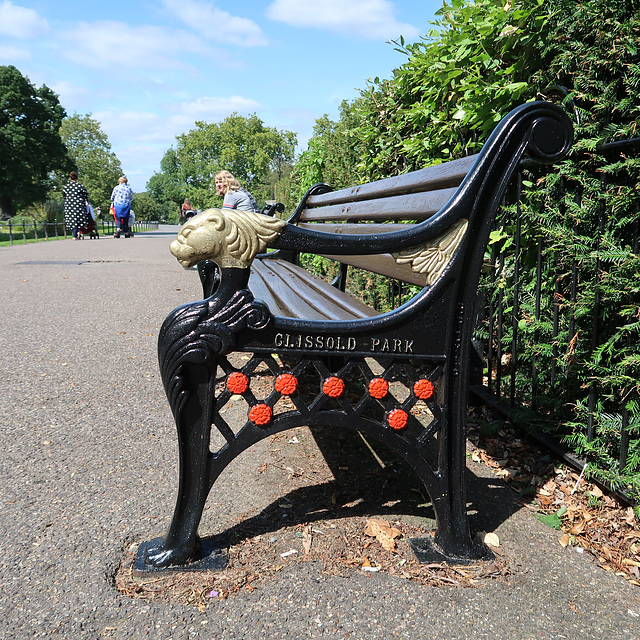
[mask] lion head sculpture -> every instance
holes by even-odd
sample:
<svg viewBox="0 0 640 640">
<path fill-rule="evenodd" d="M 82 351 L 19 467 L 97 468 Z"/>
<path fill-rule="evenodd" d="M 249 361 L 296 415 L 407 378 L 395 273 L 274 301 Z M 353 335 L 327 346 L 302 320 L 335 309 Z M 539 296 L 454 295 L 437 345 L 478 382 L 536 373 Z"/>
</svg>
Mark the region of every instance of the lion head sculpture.
<svg viewBox="0 0 640 640">
<path fill-rule="evenodd" d="M 221 267 L 248 267 L 257 253 L 261 252 L 279 235 L 280 231 L 287 223 L 279 219 L 256 213 L 238 210 L 208 209 L 190 219 L 180 230 L 176 239 L 170 244 L 170 250 L 184 268 L 188 268 L 205 259 L 213 260 Z"/>
</svg>

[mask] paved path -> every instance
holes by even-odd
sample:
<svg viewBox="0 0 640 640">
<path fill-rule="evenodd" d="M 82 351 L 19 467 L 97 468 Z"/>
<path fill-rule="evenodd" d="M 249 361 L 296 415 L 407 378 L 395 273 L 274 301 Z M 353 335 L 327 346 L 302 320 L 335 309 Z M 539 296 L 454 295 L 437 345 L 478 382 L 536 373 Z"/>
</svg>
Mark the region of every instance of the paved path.
<svg viewBox="0 0 640 640">
<path fill-rule="evenodd" d="M 170 309 L 201 296 L 196 272 L 182 270 L 167 251 L 174 228 L 128 239 L 70 240 L 0 248 L 0 290 L 2 305 L 0 332 L 0 422 L 2 431 L 0 533 L 0 639 L 55 638 L 148 638 L 168 639 L 341 638 L 360 639 L 421 638 L 526 639 L 633 639 L 640 637 L 640 590 L 596 566 L 589 557 L 558 545 L 558 534 L 515 506 L 511 494 L 476 468 L 469 501 L 479 510 L 474 523 L 497 532 L 513 574 L 507 583 L 490 582 L 477 589 L 429 588 L 391 576 L 353 572 L 349 578 L 326 575 L 312 562 L 283 568 L 253 592 L 213 601 L 201 611 L 193 607 L 130 599 L 115 590 L 112 579 L 128 544 L 162 534 L 168 525 L 177 489 L 175 432 L 158 374 L 155 351 L 159 327 Z M 247 480 L 250 465 L 257 464 L 265 451 L 258 448 L 243 455 L 225 474 L 224 484 L 240 493 L 242 500 L 218 502 L 205 513 L 204 528 L 262 509 L 283 495 L 280 484 Z"/>
</svg>

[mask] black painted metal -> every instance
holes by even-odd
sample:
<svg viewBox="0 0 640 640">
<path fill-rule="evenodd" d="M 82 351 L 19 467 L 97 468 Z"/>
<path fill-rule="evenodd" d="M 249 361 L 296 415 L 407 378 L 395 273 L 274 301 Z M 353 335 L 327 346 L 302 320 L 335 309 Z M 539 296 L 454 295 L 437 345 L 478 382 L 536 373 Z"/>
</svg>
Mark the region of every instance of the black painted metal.
<svg viewBox="0 0 640 640">
<path fill-rule="evenodd" d="M 476 289 L 489 233 L 496 212 L 513 173 L 525 152 L 538 162 L 552 162 L 562 158 L 572 144 L 572 127 L 563 110 L 549 103 L 528 103 L 512 111 L 498 126 L 455 195 L 443 209 L 427 221 L 405 231 L 345 237 L 287 225 L 273 246 L 285 251 L 305 251 L 338 255 L 394 252 L 438 237 L 460 218 L 468 219 L 468 230 L 445 272 L 435 283 L 392 312 L 360 320 L 326 322 L 274 316 L 248 290 L 249 269 L 219 267 L 219 278 L 213 276 L 216 266 L 200 265 L 205 299 L 174 310 L 165 321 L 159 336 L 158 350 L 162 378 L 177 426 L 180 457 L 180 480 L 174 517 L 165 538 L 142 546 L 138 567 L 154 569 L 191 563 L 203 556 L 197 530 L 208 493 L 225 467 L 242 452 L 265 437 L 302 425 L 325 425 L 356 430 L 382 442 L 412 466 L 431 497 L 436 523 L 434 542 L 441 557 L 454 562 L 480 557 L 485 550 L 472 539 L 467 520 L 464 485 L 465 461 L 465 431 L 471 337 L 475 318 Z M 285 372 L 302 381 L 290 398 L 295 408 L 283 410 L 278 402 L 283 394 L 275 387 L 265 399 L 256 399 L 249 387 L 240 393 L 251 410 L 258 406 L 271 415 L 262 427 L 252 416 L 242 425 L 228 425 L 221 412 L 233 391 L 214 389 L 218 371 L 250 377 L 259 365 L 266 365 L 275 380 Z M 374 376 L 407 389 L 402 395 L 391 392 L 377 400 L 365 392 Z M 350 392 L 333 398 L 322 383 L 333 376 L 342 380 Z M 234 368 L 225 355 L 240 350 L 253 355 L 239 371 Z M 410 413 L 417 402 L 424 402 L 434 418 L 425 425 Z M 210 451 L 210 429 L 214 424 L 226 441 L 217 452 Z M 408 420 L 405 429 L 390 428 L 392 411 L 402 411 Z M 433 385 L 434 394 L 421 400 L 413 385 L 419 381 Z M 315 192 L 328 190 L 327 185 L 316 185 Z M 272 358 L 274 353 L 286 356 L 281 362 Z M 384 371 L 374 375 L 373 362 Z"/>
<path fill-rule="evenodd" d="M 487 324 L 489 338 L 485 347 L 485 357 L 487 372 L 485 391 L 491 391 L 494 403 L 502 396 L 506 396 L 508 406 L 525 405 L 535 410 L 539 408 L 538 395 L 557 398 L 559 403 L 572 405 L 576 402 L 571 360 L 561 362 L 557 344 L 553 348 L 550 367 L 544 371 L 538 369 L 533 361 L 531 396 L 526 395 L 526 389 L 515 389 L 503 382 L 502 350 L 507 347 L 502 331 L 503 326 L 515 326 L 517 318 L 512 314 L 518 303 L 499 295 L 497 305 L 489 307 Z M 592 350 L 598 347 L 601 339 L 601 318 L 614 316 L 616 311 L 611 302 L 602 302 L 596 286 L 595 309 L 588 335 L 579 336 L 576 327 L 576 318 L 573 311 L 584 283 L 579 282 L 577 262 L 575 258 L 569 268 L 569 282 L 560 284 L 557 279 L 553 288 L 545 291 L 540 281 L 544 240 L 540 237 L 537 248 L 538 281 L 535 290 L 536 320 L 546 295 L 551 298 L 552 314 L 552 339 L 557 338 L 564 329 L 568 337 L 563 339 L 570 343 L 579 339 L 588 340 Z M 626 404 L 635 398 L 629 389 L 621 389 L 619 400 L 611 405 L 611 412 L 619 415 L 621 420 L 618 467 L 621 472 L 627 463 L 631 439 L 638 431 L 629 430 L 630 416 Z M 606 195 L 616 184 L 616 175 L 596 170 L 594 175 L 598 177 L 602 195 L 600 199 L 598 227 L 593 231 L 598 247 L 605 233 L 608 215 Z M 640 138 L 597 146 L 597 151 L 603 153 L 618 153 L 625 159 L 638 149 Z M 589 384 L 587 435 L 590 441 L 598 433 L 593 417 L 599 398 L 599 391 L 597 381 Z M 638 254 L 640 242 L 637 217 L 628 228 L 623 231 L 625 240 L 632 248 L 633 253 Z M 562 192 L 575 192 L 573 199 L 578 209 L 582 207 L 582 186 L 563 183 Z M 512 352 L 517 353 L 520 348 L 512 340 L 508 354 L 509 375 L 516 373 L 517 359 L 512 357 Z M 603 267 L 598 251 L 594 251 L 593 265 L 595 285 L 602 274 Z M 491 282 L 495 283 L 495 272 L 504 272 L 504 257 L 493 252 L 491 264 L 498 264 L 499 268 L 492 271 Z M 625 500 L 630 499 L 622 492 L 619 496 Z M 562 272 L 561 266 L 556 263 L 557 272 Z M 570 457 L 564 456 L 567 461 L 574 464 Z M 579 469 L 586 463 L 580 460 Z M 557 374 L 564 369 L 564 376 Z M 546 443 L 551 441 L 545 436 Z"/>
</svg>

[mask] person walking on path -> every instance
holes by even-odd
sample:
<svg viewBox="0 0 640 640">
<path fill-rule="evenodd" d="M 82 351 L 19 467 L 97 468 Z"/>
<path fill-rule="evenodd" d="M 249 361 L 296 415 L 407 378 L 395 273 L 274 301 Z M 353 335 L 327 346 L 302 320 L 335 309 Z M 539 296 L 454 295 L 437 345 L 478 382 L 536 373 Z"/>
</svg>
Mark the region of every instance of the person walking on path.
<svg viewBox="0 0 640 640">
<path fill-rule="evenodd" d="M 183 223 L 185 222 L 195 215 L 195 211 L 189 199 L 185 198 L 180 210 L 180 222 Z"/>
<path fill-rule="evenodd" d="M 223 209 L 234 209 L 247 211 L 260 212 L 256 200 L 246 189 L 242 188 L 238 180 L 227 170 L 222 170 L 215 174 L 215 184 L 217 195 L 223 197 Z"/>
<path fill-rule="evenodd" d="M 119 177 L 119 184 L 114 187 L 111 196 L 111 200 L 113 204 L 116 218 L 116 229 L 114 237 L 118 239 L 123 231 L 125 238 L 133 237 L 131 231 L 129 224 L 129 216 L 132 204 L 133 197 L 133 193 L 128 184 L 128 180 L 125 176 Z"/>
<path fill-rule="evenodd" d="M 65 226 L 71 230 L 73 240 L 79 240 L 78 230 L 87 226 L 91 219 L 87 207 L 89 197 L 86 188 L 78 182 L 78 173 L 72 170 L 69 175 L 69 181 L 63 188 L 62 192 L 64 203 Z"/>
</svg>

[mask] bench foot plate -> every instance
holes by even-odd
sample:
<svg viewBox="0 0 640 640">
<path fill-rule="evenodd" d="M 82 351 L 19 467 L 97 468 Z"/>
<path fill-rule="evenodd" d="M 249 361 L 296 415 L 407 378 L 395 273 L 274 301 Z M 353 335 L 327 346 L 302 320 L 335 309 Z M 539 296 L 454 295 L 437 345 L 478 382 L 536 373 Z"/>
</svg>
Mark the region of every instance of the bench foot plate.
<svg viewBox="0 0 640 640">
<path fill-rule="evenodd" d="M 181 565 L 173 565 L 166 567 L 156 567 L 145 563 L 144 559 L 145 553 L 148 547 L 156 545 L 162 540 L 159 538 L 141 543 L 138 549 L 132 569 L 133 575 L 139 577 L 147 576 L 152 574 L 156 575 L 160 573 L 177 572 L 220 571 L 226 568 L 227 564 L 227 554 L 225 549 L 221 549 L 216 545 L 212 539 L 202 539 L 202 544 L 200 557 L 192 562 Z"/>
<path fill-rule="evenodd" d="M 450 565 L 465 564 L 470 564 L 479 560 L 483 561 L 492 559 L 493 555 L 483 542 L 480 536 L 476 537 L 473 542 L 473 547 L 468 557 L 458 557 L 445 554 L 438 546 L 430 535 L 425 537 L 415 538 L 409 538 L 409 545 L 420 564 L 424 564 L 445 563 Z"/>
</svg>

